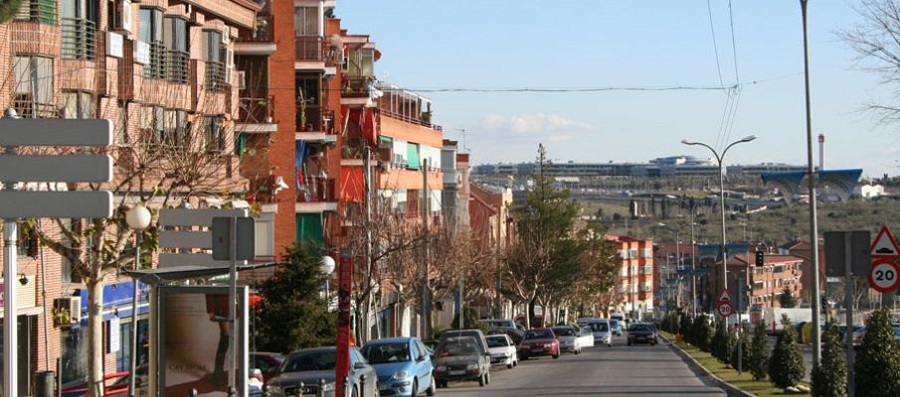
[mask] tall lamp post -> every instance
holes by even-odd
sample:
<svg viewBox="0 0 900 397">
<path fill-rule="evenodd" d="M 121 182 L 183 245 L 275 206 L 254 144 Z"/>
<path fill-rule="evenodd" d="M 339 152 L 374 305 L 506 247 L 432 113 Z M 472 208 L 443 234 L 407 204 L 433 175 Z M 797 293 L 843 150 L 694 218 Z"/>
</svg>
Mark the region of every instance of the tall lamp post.
<svg viewBox="0 0 900 397">
<path fill-rule="evenodd" d="M 730 148 L 738 144 L 752 141 L 758 138 L 754 135 L 749 135 L 739 140 L 732 142 L 726 146 L 720 155 L 714 148 L 706 144 L 698 142 L 694 142 L 683 139 L 681 143 L 687 145 L 697 145 L 705 147 L 711 151 L 717 160 L 719 169 L 720 189 L 721 225 L 721 248 L 723 255 L 723 275 L 722 280 L 724 289 L 728 290 L 727 275 L 727 262 L 726 239 L 725 210 L 724 187 L 724 165 L 723 160 L 725 155 Z"/>
<path fill-rule="evenodd" d="M 132 304 L 130 357 L 129 364 L 129 381 L 128 396 L 133 397 L 136 395 L 135 386 L 136 379 L 138 331 L 137 326 L 139 292 L 138 294 L 139 284 L 138 279 L 133 274 L 133 293 Z M 143 230 L 149 226 L 151 219 L 151 215 L 147 208 L 142 205 L 138 204 L 129 209 L 126 215 L 126 222 L 130 228 L 135 231 L 135 250 L 134 271 L 138 270 L 140 265 L 140 249 L 143 238 Z"/>
<path fill-rule="evenodd" d="M 321 258 L 320 272 L 325 276 L 325 298 L 327 305 L 326 307 L 330 307 L 329 294 L 329 279 L 335 268 L 335 260 L 330 256 L 326 255 Z"/>
</svg>

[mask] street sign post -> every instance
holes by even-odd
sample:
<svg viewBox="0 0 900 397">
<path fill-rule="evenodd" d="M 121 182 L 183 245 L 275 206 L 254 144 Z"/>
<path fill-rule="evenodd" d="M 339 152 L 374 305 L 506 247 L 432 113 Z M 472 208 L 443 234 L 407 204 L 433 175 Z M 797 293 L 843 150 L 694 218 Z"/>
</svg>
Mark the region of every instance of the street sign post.
<svg viewBox="0 0 900 397">
<path fill-rule="evenodd" d="M 874 262 L 871 270 L 868 276 L 868 281 L 871 287 L 877 291 L 883 293 L 890 293 L 897 289 L 900 282 L 900 266 L 891 260 L 885 259 L 879 259 Z"/>
<path fill-rule="evenodd" d="M 18 218 L 110 218 L 112 214 L 112 193 L 107 191 L 16 191 L 17 183 L 48 182 L 47 186 L 60 182 L 106 182 L 112 179 L 112 158 L 107 155 L 18 155 L 19 147 L 104 147 L 112 144 L 112 122 L 105 119 L 19 119 L 11 107 L 0 121 L 0 146 L 4 149 L 0 157 L 0 182 L 4 183 L 0 195 L 0 215 L 3 219 L 4 256 L 4 275 L 3 364 L 3 396 L 18 396 L 18 356 L 17 291 L 17 258 Z"/>
</svg>

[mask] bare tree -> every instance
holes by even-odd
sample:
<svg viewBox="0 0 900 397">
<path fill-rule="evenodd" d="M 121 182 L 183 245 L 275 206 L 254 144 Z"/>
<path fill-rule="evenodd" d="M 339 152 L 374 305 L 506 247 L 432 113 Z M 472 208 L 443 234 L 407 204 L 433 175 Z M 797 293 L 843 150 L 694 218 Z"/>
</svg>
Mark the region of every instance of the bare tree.
<svg viewBox="0 0 900 397">
<path fill-rule="evenodd" d="M 861 69 L 868 71 L 880 76 L 882 84 L 893 86 L 894 94 L 892 100 L 896 101 L 899 93 L 896 86 L 900 81 L 900 3 L 896 0 L 860 0 L 859 4 L 854 6 L 855 10 L 862 16 L 863 21 L 857 25 L 843 31 L 838 32 L 839 37 L 850 45 L 858 54 L 857 61 Z M 877 114 L 880 121 L 885 124 L 893 124 L 900 119 L 900 105 L 893 103 L 871 103 L 866 107 Z"/>
</svg>

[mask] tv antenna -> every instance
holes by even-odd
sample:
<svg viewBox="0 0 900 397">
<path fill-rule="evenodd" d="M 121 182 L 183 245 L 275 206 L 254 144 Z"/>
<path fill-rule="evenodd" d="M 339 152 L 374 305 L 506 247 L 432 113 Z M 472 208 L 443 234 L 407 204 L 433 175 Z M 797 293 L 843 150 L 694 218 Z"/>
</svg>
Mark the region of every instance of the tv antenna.
<svg viewBox="0 0 900 397">
<path fill-rule="evenodd" d="M 456 131 L 460 131 L 462 134 L 462 144 L 463 152 L 465 153 L 469 153 L 469 151 L 466 145 L 466 139 L 467 129 L 463 128 L 461 129 L 455 129 Z"/>
</svg>

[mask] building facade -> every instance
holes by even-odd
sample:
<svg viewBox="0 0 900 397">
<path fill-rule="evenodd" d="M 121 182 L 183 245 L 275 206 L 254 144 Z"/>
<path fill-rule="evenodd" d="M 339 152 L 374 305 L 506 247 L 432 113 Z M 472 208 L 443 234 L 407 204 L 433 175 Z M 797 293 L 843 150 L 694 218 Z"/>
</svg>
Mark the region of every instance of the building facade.
<svg viewBox="0 0 900 397">
<path fill-rule="evenodd" d="M 618 311 L 626 313 L 631 319 L 640 320 L 652 316 L 655 310 L 654 300 L 655 280 L 654 275 L 656 271 L 654 263 L 653 246 L 653 240 L 644 240 L 626 236 L 607 235 L 605 239 L 615 241 L 617 251 L 622 259 L 622 263 L 616 283 L 610 294 L 612 298 L 608 304 L 610 311 Z"/>
</svg>

